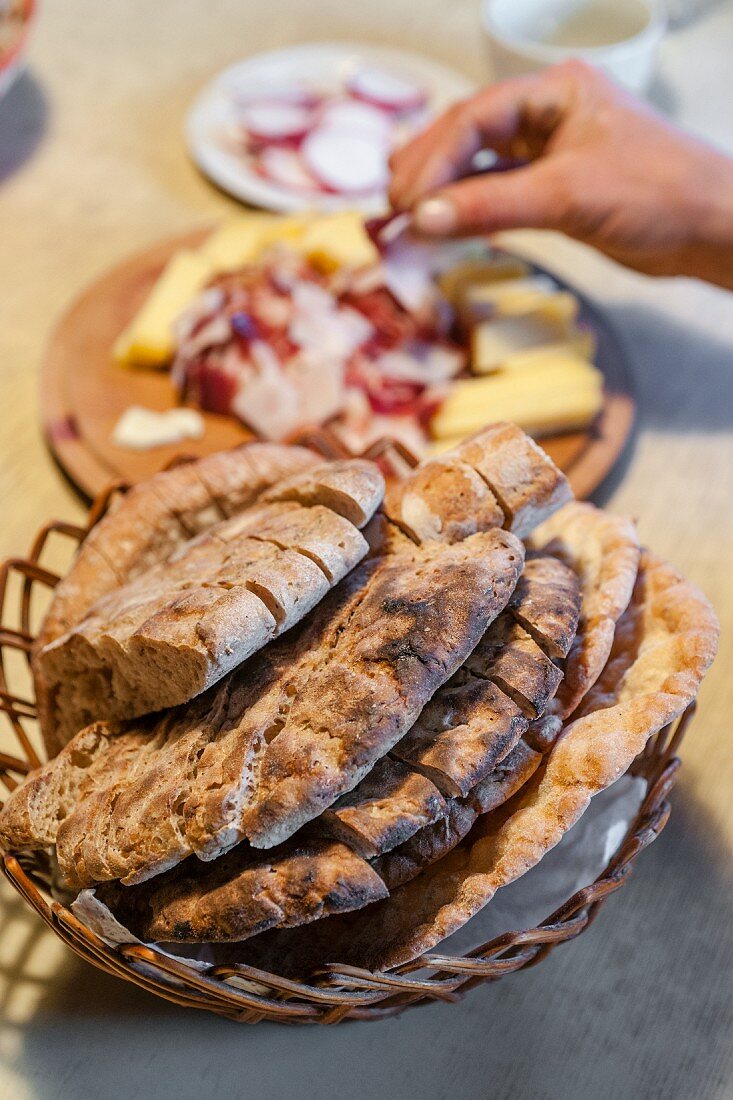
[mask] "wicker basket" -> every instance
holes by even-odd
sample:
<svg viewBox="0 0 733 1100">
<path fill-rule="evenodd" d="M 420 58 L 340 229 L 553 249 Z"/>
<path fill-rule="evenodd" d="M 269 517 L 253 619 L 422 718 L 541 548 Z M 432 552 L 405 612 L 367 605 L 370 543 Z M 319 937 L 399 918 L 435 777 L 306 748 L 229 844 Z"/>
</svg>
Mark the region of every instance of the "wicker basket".
<svg viewBox="0 0 733 1100">
<path fill-rule="evenodd" d="M 631 769 L 648 782 L 645 798 L 623 841 L 599 877 L 571 897 L 536 928 L 506 933 L 459 957 L 431 953 L 387 972 L 372 972 L 335 963 L 322 968 L 306 981 L 294 981 L 245 965 L 213 965 L 202 973 L 150 947 L 130 943 L 112 949 L 70 911 L 49 895 L 43 857 L 18 858 L 0 854 L 4 874 L 16 890 L 74 952 L 102 970 L 118 976 L 179 1005 L 207 1010 L 237 1021 L 255 1023 L 264 1019 L 296 1023 L 336 1023 L 343 1019 L 375 1019 L 400 1012 L 407 1007 L 439 1000 L 456 1001 L 471 988 L 540 962 L 554 947 L 583 933 L 606 898 L 624 884 L 638 855 L 661 833 L 671 812 L 667 798 L 680 763 L 675 753 L 694 710 L 693 705 L 675 725 L 656 734 Z M 0 707 L 17 746 L 18 755 L 0 751 L 0 780 L 11 791 L 23 776 L 41 762 L 35 708 L 28 670 L 34 624 L 59 576 L 46 565 L 51 546 L 64 538 L 75 548 L 106 509 L 113 494 L 124 490 L 124 486 L 114 486 L 94 503 L 86 529 L 60 522 L 50 523 L 39 532 L 26 559 L 9 559 L 0 570 Z M 397 463 L 415 464 L 409 452 L 392 453 L 382 444 L 370 452 Z M 322 453 L 340 453 L 321 434 L 316 444 Z"/>
</svg>

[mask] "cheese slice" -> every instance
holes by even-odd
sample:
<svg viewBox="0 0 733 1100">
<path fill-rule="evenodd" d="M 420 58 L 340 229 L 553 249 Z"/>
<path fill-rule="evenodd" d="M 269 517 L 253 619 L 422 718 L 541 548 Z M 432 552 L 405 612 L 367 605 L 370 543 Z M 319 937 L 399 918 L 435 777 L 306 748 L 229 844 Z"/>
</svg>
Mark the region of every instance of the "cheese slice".
<svg viewBox="0 0 733 1100">
<path fill-rule="evenodd" d="M 438 279 L 438 286 L 444 297 L 460 311 L 466 295 L 480 286 L 491 285 L 499 282 L 523 279 L 529 276 L 530 270 L 527 264 L 515 257 L 498 255 L 490 258 L 467 259 L 453 266 L 441 274 Z"/>
<path fill-rule="evenodd" d="M 366 232 L 362 215 L 354 211 L 341 211 L 315 218 L 311 221 L 295 244 L 296 249 L 306 256 L 310 262 L 323 271 L 329 273 L 342 267 L 355 269 L 379 263 L 380 254 Z"/>
<path fill-rule="evenodd" d="M 528 312 L 541 306 L 548 296 L 558 291 L 558 286 L 549 275 L 537 274 L 524 278 L 504 279 L 491 283 L 480 283 L 467 286 L 460 302 L 460 316 L 462 324 L 466 327 L 494 317 Z"/>
<path fill-rule="evenodd" d="M 541 304 L 525 312 L 513 312 L 480 323 L 473 328 L 471 335 L 471 366 L 474 373 L 483 374 L 499 369 L 510 357 L 527 349 L 552 343 L 571 342 L 580 332 L 581 342 L 585 334 L 575 326 L 579 305 L 577 298 L 567 290 L 545 295 Z"/>
<path fill-rule="evenodd" d="M 484 378 L 465 379 L 457 381 L 430 422 L 431 435 L 440 440 L 464 437 L 478 430 L 490 422 L 501 420 L 513 421 L 526 431 L 538 435 L 582 428 L 592 421 L 602 405 L 603 378 L 599 371 L 579 356 L 568 356 L 517 372 L 504 372 Z"/>
<path fill-rule="evenodd" d="M 139 311 L 118 338 L 114 347 L 114 358 L 125 366 L 166 367 L 174 352 L 173 322 L 214 274 L 214 270 L 208 258 L 196 251 L 182 250 L 172 257 Z"/>
<path fill-rule="evenodd" d="M 596 351 L 596 339 L 592 330 L 584 328 L 576 328 L 569 339 L 526 348 L 511 355 L 504 360 L 498 372 L 491 372 L 502 374 L 537 367 L 546 367 L 557 362 L 578 358 L 592 361 Z"/>
<path fill-rule="evenodd" d="M 225 223 L 213 232 L 200 247 L 199 253 L 210 261 L 217 274 L 232 271 L 257 260 L 266 248 L 280 241 L 296 244 L 314 219 L 309 215 L 302 215 L 285 218 L 279 215 L 260 213 L 251 213 Z"/>
</svg>

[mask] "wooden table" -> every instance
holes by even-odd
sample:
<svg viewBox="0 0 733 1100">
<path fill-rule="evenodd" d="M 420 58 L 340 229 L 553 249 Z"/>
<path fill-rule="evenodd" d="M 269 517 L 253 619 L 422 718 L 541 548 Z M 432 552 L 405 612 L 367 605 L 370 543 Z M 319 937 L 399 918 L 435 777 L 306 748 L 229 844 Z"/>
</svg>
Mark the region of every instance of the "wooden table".
<svg viewBox="0 0 733 1100">
<path fill-rule="evenodd" d="M 252 1030 L 176 1009 L 89 968 L 64 950 L 6 887 L 0 891 L 0 1095 L 16 1097 L 194 1097 L 211 1096 L 382 1097 L 721 1097 L 733 1095 L 731 1027 L 733 768 L 730 740 L 733 591 L 733 296 L 692 282 L 643 280 L 558 237 L 522 234 L 518 243 L 592 295 L 615 323 L 635 370 L 640 412 L 639 434 L 628 466 L 602 494 L 612 509 L 639 515 L 642 537 L 704 587 L 717 606 L 724 628 L 721 652 L 702 694 L 668 831 L 641 860 L 632 883 L 611 901 L 592 930 L 535 970 L 473 993 L 460 1005 L 440 1005 L 382 1023 L 313 1030 L 260 1025 Z M 185 110 L 193 94 L 212 73 L 241 55 L 291 42 L 339 38 L 383 42 L 431 53 L 478 79 L 486 79 L 475 0 L 373 0 L 367 5 L 319 1 L 165 0 L 45 0 L 30 52 L 30 69 L 0 106 L 0 501 L 0 554 L 22 553 L 40 522 L 50 515 L 79 519 L 83 509 L 45 451 L 35 416 L 38 365 L 51 324 L 84 283 L 131 250 L 230 212 L 234 205 L 208 185 L 188 162 L 180 135 Z M 733 11 L 727 4 L 666 40 L 655 97 L 673 116 L 733 151 L 731 60 Z"/>
</svg>

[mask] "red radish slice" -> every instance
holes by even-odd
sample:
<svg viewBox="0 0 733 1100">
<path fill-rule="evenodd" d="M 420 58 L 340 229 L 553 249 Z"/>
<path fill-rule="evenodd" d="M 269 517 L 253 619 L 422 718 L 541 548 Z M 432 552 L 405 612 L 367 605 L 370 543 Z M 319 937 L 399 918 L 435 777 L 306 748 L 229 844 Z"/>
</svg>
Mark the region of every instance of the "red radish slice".
<svg viewBox="0 0 733 1100">
<path fill-rule="evenodd" d="M 394 240 L 398 238 L 409 226 L 412 217 L 407 213 L 398 213 L 369 219 L 365 223 L 365 229 L 372 242 L 379 251 L 384 252 Z"/>
<path fill-rule="evenodd" d="M 272 143 L 288 141 L 297 141 L 303 138 L 310 128 L 313 120 L 313 114 L 311 110 L 298 104 L 272 102 L 264 103 L 250 105 L 243 111 L 242 122 L 251 138 L 262 143 Z"/>
<path fill-rule="evenodd" d="M 377 139 L 388 143 L 393 127 L 393 122 L 385 112 L 367 103 L 348 99 L 337 99 L 326 103 L 321 114 L 319 125 L 323 127 L 330 127 L 373 135 Z"/>
<path fill-rule="evenodd" d="M 364 68 L 357 71 L 347 82 L 347 89 L 355 98 L 395 114 L 405 114 L 419 109 L 425 105 L 427 98 L 425 90 L 409 80 L 386 71 L 377 69 Z"/>
<path fill-rule="evenodd" d="M 322 190 L 318 182 L 308 170 L 297 150 L 271 145 L 264 148 L 255 160 L 255 165 L 257 169 L 263 176 L 279 186 L 293 191 L 315 191 Z"/>
<path fill-rule="evenodd" d="M 352 194 L 373 192 L 385 187 L 388 177 L 386 151 L 382 143 L 374 140 L 371 134 L 359 133 L 332 126 L 324 126 L 312 130 L 305 139 L 301 148 L 302 155 L 307 167 L 326 189 L 336 192 Z"/>
</svg>

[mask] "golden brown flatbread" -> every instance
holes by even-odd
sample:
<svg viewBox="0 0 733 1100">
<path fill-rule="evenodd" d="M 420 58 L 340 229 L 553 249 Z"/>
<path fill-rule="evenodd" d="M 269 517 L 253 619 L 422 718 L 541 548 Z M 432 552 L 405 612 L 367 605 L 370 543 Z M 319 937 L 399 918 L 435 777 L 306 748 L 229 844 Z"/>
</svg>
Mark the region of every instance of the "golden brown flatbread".
<svg viewBox="0 0 733 1100">
<path fill-rule="evenodd" d="M 48 691 L 38 664 L 38 652 L 80 622 L 95 602 L 170 556 L 186 542 L 218 522 L 249 507 L 274 483 L 317 464 L 318 457 L 304 448 L 253 442 L 163 471 L 114 499 L 106 515 L 94 526 L 81 545 L 66 576 L 57 585 L 34 646 L 33 663 L 41 730 L 49 756 L 54 756 L 79 727 L 62 720 Z"/>
<path fill-rule="evenodd" d="M 593 796 L 624 774 L 651 736 L 682 713 L 693 699 L 717 649 L 719 622 L 706 598 L 671 566 L 645 550 L 630 604 L 619 622 L 613 648 L 605 670 L 574 721 L 568 725 L 552 749 L 545 765 L 500 812 L 481 817 L 463 843 L 386 899 L 350 917 L 335 918 L 281 940 L 276 935 L 250 943 L 242 961 L 267 960 L 276 970 L 281 956 L 283 967 L 307 969 L 324 962 L 335 961 L 378 969 L 402 964 L 429 950 L 460 927 L 491 900 L 496 890 L 523 875 L 551 849 L 581 816 Z"/>
<path fill-rule="evenodd" d="M 95 719 L 127 719 L 183 703 L 211 685 L 264 644 L 300 620 L 369 550 L 363 535 L 342 511 L 366 523 L 381 502 L 385 481 L 372 463 L 353 461 L 316 466 L 288 481 L 288 500 L 274 499 L 216 524 L 181 546 L 175 554 L 99 599 L 76 626 L 35 653 L 35 670 L 53 704 L 57 726 L 62 735 Z M 303 503 L 295 501 L 300 486 Z"/>
<path fill-rule="evenodd" d="M 253 442 L 163 471 L 114 499 L 107 513 L 92 529 L 82 544 L 67 575 L 60 581 L 39 632 L 37 646 L 41 648 L 79 622 L 98 599 L 168 557 L 185 542 L 214 524 L 250 506 L 269 486 L 318 463 L 317 456 L 304 448 Z"/>
<path fill-rule="evenodd" d="M 387 896 L 387 886 L 369 864 L 345 845 L 336 841 L 316 840 L 287 846 L 266 856 L 243 845 L 202 870 L 195 858 L 183 864 L 171 873 L 142 886 L 127 888 L 113 882 L 98 888 L 98 896 L 135 935 L 147 940 L 207 942 L 241 940 L 270 928 L 284 928 L 305 924 L 335 913 L 348 912 Z"/>
<path fill-rule="evenodd" d="M 616 622 L 628 604 L 637 573 L 640 550 L 635 524 L 629 519 L 610 515 L 587 503 L 571 502 L 540 525 L 532 535 L 531 545 L 557 556 L 575 571 L 581 581 L 582 603 L 580 623 L 565 664 L 565 677 L 550 710 L 562 719 L 571 715 L 599 675 L 607 660 L 613 641 Z"/>
<path fill-rule="evenodd" d="M 67 879 L 80 887 L 115 878 L 136 882 L 162 872 L 195 851 L 203 859 L 213 859 L 246 837 L 259 848 L 277 845 L 352 788 L 410 727 L 433 692 L 460 666 L 493 619 L 507 603 L 522 567 L 523 545 L 509 532 L 494 529 L 452 545 L 429 543 L 419 547 L 406 540 L 399 551 L 364 562 L 316 610 L 299 631 L 289 633 L 193 702 L 145 724 L 150 739 L 121 772 L 98 767 L 93 791 L 87 778 L 74 778 L 72 786 L 85 789 L 83 800 L 58 799 L 58 769 L 87 771 L 87 757 L 75 755 L 76 741 L 9 798 L 0 816 L 0 828 L 9 842 L 16 827 L 28 844 L 26 801 L 50 796 L 46 818 L 56 821 L 58 859 Z M 120 740 L 138 739 L 137 725 L 106 739 L 107 751 L 119 751 Z"/>
</svg>

